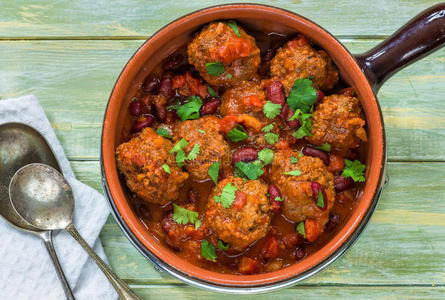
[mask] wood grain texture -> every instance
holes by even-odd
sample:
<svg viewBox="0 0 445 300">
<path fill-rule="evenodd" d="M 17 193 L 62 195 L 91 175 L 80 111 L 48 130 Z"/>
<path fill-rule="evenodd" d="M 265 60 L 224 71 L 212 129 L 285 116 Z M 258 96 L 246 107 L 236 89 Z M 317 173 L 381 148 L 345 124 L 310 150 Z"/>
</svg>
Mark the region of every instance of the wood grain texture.
<svg viewBox="0 0 445 300">
<path fill-rule="evenodd" d="M 198 0 L 178 1 L 135 0 L 115 1 L 98 0 L 94 1 L 87 0 L 69 1 L 37 0 L 18 0 L 12 1 L 0 0 L 0 37 L 97 36 L 146 36 L 150 35 L 169 22 L 183 15 L 202 8 L 219 4 L 238 2 L 252 2 L 239 0 L 232 1 L 222 0 L 210 0 L 202 1 Z M 422 10 L 439 2 L 431 0 L 416 1 L 356 0 L 331 1 L 319 0 L 257 0 L 254 2 L 280 7 L 302 15 L 325 27 L 329 31 L 336 35 L 348 36 L 353 35 L 381 36 L 390 34 Z"/>
<path fill-rule="evenodd" d="M 323 272 L 307 280 L 302 284 L 327 285 L 335 285 L 358 284 L 363 285 L 414 284 L 438 284 L 445 285 L 445 218 L 445 171 L 445 163 L 390 163 L 388 170 L 390 180 L 389 185 L 385 188 L 376 210 L 368 226 L 354 245 L 338 260 Z M 101 234 L 101 238 L 112 267 L 120 276 L 132 283 L 145 284 L 179 283 L 176 279 L 164 273 L 160 273 L 135 249 L 121 232 L 114 220 L 110 217 Z M 99 162 L 72 162 L 73 169 L 79 179 L 97 189 L 101 189 Z"/>
<path fill-rule="evenodd" d="M 59 137 L 69 158 L 76 160 L 97 160 L 99 156 L 100 135 L 104 110 L 115 80 L 127 61 L 143 41 L 2 41 L 0 45 L 0 98 L 14 97 L 26 94 L 34 94 L 38 97 Z M 387 133 L 389 159 L 400 161 L 445 161 L 445 108 L 443 102 L 445 91 L 445 48 L 408 67 L 386 83 L 379 93 L 379 98 L 384 115 Z M 353 52 L 360 52 L 370 48 L 382 40 L 350 39 L 343 39 L 344 44 Z"/>
</svg>

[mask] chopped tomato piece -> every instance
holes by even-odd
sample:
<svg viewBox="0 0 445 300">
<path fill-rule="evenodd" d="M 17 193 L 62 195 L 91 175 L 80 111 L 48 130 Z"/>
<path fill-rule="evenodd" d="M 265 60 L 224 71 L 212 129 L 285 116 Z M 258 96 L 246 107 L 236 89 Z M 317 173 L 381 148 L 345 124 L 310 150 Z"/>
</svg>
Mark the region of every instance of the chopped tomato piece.
<svg viewBox="0 0 445 300">
<path fill-rule="evenodd" d="M 247 194 L 244 193 L 240 191 L 236 191 L 235 195 L 235 199 L 233 203 L 232 202 L 232 207 L 239 210 L 243 208 L 247 201 Z"/>
<path fill-rule="evenodd" d="M 222 62 L 224 64 L 229 64 L 237 59 L 249 56 L 251 51 L 251 46 L 248 42 L 243 39 L 236 37 L 231 37 L 224 43 L 218 47 L 216 47 L 209 49 L 210 55 L 213 60 Z"/>
<path fill-rule="evenodd" d="M 242 257 L 238 269 L 239 272 L 243 274 L 251 274 L 255 273 L 258 267 L 258 262 L 255 260 L 251 258 L 247 257 Z"/>
<path fill-rule="evenodd" d="M 253 129 L 258 132 L 261 131 L 262 125 L 260 121 L 254 117 L 250 116 L 246 114 L 244 114 L 237 116 L 233 115 L 225 116 L 224 118 L 220 119 L 220 131 L 226 133 L 236 127 L 237 124 L 242 123 L 244 126 L 249 127 Z"/>
<path fill-rule="evenodd" d="M 223 117 L 219 122 L 220 126 L 220 131 L 224 133 L 226 133 L 233 129 L 236 125 L 238 120 L 238 116 L 232 115 L 231 115 Z"/>
<path fill-rule="evenodd" d="M 268 259 L 277 257 L 278 255 L 278 247 L 279 245 L 277 239 L 274 237 L 276 236 L 270 235 L 266 240 L 262 248 L 261 253 L 263 257 Z"/>
<path fill-rule="evenodd" d="M 203 98 L 207 97 L 208 95 L 207 85 L 202 83 L 202 79 L 193 77 L 189 71 L 184 75 L 178 75 L 173 77 L 172 80 L 173 89 L 177 89 L 180 94 L 186 97 L 193 95 L 199 96 Z"/>
<path fill-rule="evenodd" d="M 244 105 L 245 105 L 249 107 L 255 106 L 254 107 L 262 108 L 265 102 L 260 96 L 256 95 L 250 95 L 246 97 L 243 100 Z"/>
<path fill-rule="evenodd" d="M 309 44 L 307 40 L 304 36 L 300 34 L 294 39 L 288 42 L 288 46 L 292 48 L 296 48 L 308 46 Z"/>
<path fill-rule="evenodd" d="M 344 158 L 340 155 L 333 153 L 330 154 L 330 159 L 328 167 L 328 170 L 334 174 L 335 174 L 343 170 L 344 168 Z"/>
<path fill-rule="evenodd" d="M 314 242 L 323 231 L 323 226 L 317 221 L 313 219 L 306 219 L 305 224 L 305 231 L 306 239 L 310 242 Z"/>
<path fill-rule="evenodd" d="M 260 132 L 262 127 L 262 123 L 256 118 L 246 114 L 243 114 L 238 116 L 238 123 L 241 123 L 247 127 L 249 127 L 253 129 L 258 132 Z"/>
</svg>

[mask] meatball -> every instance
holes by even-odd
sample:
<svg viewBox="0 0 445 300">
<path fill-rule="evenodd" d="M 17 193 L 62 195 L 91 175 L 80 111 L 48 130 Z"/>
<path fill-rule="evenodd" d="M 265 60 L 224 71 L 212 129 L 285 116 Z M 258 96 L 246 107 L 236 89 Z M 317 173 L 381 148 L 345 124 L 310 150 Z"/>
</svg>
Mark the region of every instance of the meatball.
<svg viewBox="0 0 445 300">
<path fill-rule="evenodd" d="M 254 38 L 246 33 L 240 26 L 236 25 L 239 31 L 239 37 L 230 26 L 223 22 L 216 22 L 210 24 L 197 34 L 191 43 L 189 43 L 187 51 L 189 64 L 194 65 L 206 82 L 212 85 L 219 86 L 231 86 L 243 80 L 250 80 L 257 74 L 257 70 L 260 63 L 260 51 L 255 42 Z M 221 63 L 224 67 L 224 71 L 217 75 L 209 73 L 206 67 L 207 63 Z"/>
<path fill-rule="evenodd" d="M 298 157 L 299 152 L 290 150 L 277 151 L 271 169 L 271 181 L 280 188 L 284 198 L 283 209 L 284 215 L 288 218 L 296 222 L 304 221 L 309 218 L 316 219 L 322 226 L 328 221 L 330 209 L 333 207 L 335 199 L 335 189 L 334 177 L 328 170 L 322 161 L 318 158 L 307 156 Z M 314 197 L 311 186 L 314 181 L 320 184 L 326 195 L 327 207 L 323 208 L 317 205 L 316 201 L 314 201 Z M 292 170 L 298 170 L 302 173 L 298 176 L 284 174 Z M 294 161 L 298 158 L 297 162 Z"/>
<path fill-rule="evenodd" d="M 276 55 L 271 61 L 271 76 L 276 77 L 281 81 L 284 87 L 286 96 L 290 93 L 296 79 L 305 78 L 312 78 L 313 87 L 317 89 L 326 90 L 332 89 L 339 79 L 338 71 L 331 59 L 325 51 L 312 48 L 305 38 L 301 35 L 294 39 L 288 42 L 278 50 Z"/>
<path fill-rule="evenodd" d="M 118 146 L 116 153 L 117 165 L 119 170 L 124 176 L 126 180 L 128 188 L 138 196 L 148 202 L 163 205 L 178 198 L 179 190 L 184 182 L 188 179 L 189 175 L 176 165 L 174 155 L 167 153 L 172 147 L 172 142 L 156 134 L 152 128 L 145 128 L 144 130 L 129 141 Z M 163 164 L 170 166 L 170 173 L 167 173 L 164 169 Z"/>
<path fill-rule="evenodd" d="M 367 141 L 366 132 L 364 128 L 365 122 L 359 100 L 355 97 L 334 94 L 323 98 L 322 102 L 316 108 L 312 117 L 312 136 L 305 138 L 311 143 L 315 145 L 321 145 L 328 142 L 332 147 L 345 151 L 359 146 L 361 141 Z"/>
<path fill-rule="evenodd" d="M 197 143 L 200 149 L 196 158 L 192 160 L 185 160 L 184 165 L 185 167 L 195 179 L 200 180 L 209 179 L 208 168 L 220 160 L 221 164 L 220 168 L 222 169 L 230 165 L 230 147 L 219 132 L 220 128 L 219 119 L 214 116 L 208 116 L 195 120 L 190 120 L 179 124 L 175 129 L 176 140 L 183 138 L 189 143 L 184 150 L 187 155 Z"/>
<path fill-rule="evenodd" d="M 255 241 L 265 236 L 270 227 L 271 217 L 268 199 L 266 195 L 267 191 L 267 186 L 258 180 L 247 180 L 230 176 L 218 183 L 210 195 L 207 202 L 205 220 L 207 225 L 210 226 L 219 239 L 227 243 L 230 243 L 230 247 L 235 250 L 241 251 Z M 236 187 L 235 200 L 230 208 L 225 208 L 221 202 L 216 202 L 214 197 L 221 195 L 223 189 L 228 183 Z"/>
<path fill-rule="evenodd" d="M 260 86 L 260 82 L 250 81 L 243 81 L 238 85 L 226 90 L 222 96 L 222 103 L 220 109 L 220 114 L 223 116 L 230 115 L 234 115 L 247 114 L 253 112 L 261 112 L 264 105 L 266 101 L 266 95 L 264 90 Z"/>
</svg>

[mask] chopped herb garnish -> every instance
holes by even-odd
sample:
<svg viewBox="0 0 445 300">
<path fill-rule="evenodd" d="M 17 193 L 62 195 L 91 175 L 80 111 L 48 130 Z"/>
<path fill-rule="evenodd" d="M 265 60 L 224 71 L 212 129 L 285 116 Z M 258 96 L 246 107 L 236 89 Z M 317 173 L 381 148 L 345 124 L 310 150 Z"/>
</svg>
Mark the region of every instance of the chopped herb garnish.
<svg viewBox="0 0 445 300">
<path fill-rule="evenodd" d="M 273 129 L 274 125 L 274 123 L 272 123 L 262 128 L 262 131 L 267 133 L 268 132 L 269 132 Z"/>
<path fill-rule="evenodd" d="M 288 175 L 295 176 L 299 176 L 301 175 L 301 171 L 299 170 L 290 170 L 292 171 L 283 172 L 283 174 Z"/>
<path fill-rule="evenodd" d="M 232 78 L 232 74 L 231 73 L 227 73 L 227 79 L 231 79 Z"/>
<path fill-rule="evenodd" d="M 197 158 L 197 156 L 200 152 L 200 145 L 196 143 L 193 147 L 192 150 L 191 150 L 186 158 L 188 160 L 193 160 Z"/>
<path fill-rule="evenodd" d="M 199 216 L 198 212 L 192 211 L 184 208 L 173 203 L 173 220 L 179 224 L 183 224 L 184 225 L 189 223 L 195 225 L 195 229 L 199 228 L 201 223 L 197 216 Z"/>
<path fill-rule="evenodd" d="M 237 127 L 231 130 L 227 133 L 227 137 L 232 141 L 234 142 L 238 142 L 248 138 L 248 135 L 245 130 L 241 125 L 238 125 Z"/>
<path fill-rule="evenodd" d="M 210 261 L 215 262 L 216 262 L 217 257 L 214 246 L 208 241 L 205 239 L 203 239 L 201 245 L 201 253 L 203 257 Z"/>
<path fill-rule="evenodd" d="M 219 240 L 218 239 L 217 247 L 218 245 L 218 249 L 225 251 L 227 251 L 229 249 L 230 245 L 229 243 L 225 244 L 223 241 Z"/>
<path fill-rule="evenodd" d="M 297 229 L 296 227 L 298 233 L 304 237 L 302 238 L 306 238 L 305 228 L 305 224 L 304 221 L 299 223 L 298 222 Z"/>
<path fill-rule="evenodd" d="M 325 143 L 320 146 L 316 146 L 315 148 L 316 148 L 323 151 L 328 152 L 332 151 L 331 150 L 331 145 L 329 143 Z"/>
<path fill-rule="evenodd" d="M 299 158 L 304 156 L 305 155 L 301 152 L 300 152 L 297 157 Z"/>
<path fill-rule="evenodd" d="M 324 202 L 323 194 L 321 189 L 319 189 L 318 195 L 317 206 L 322 207 L 320 208 L 324 208 L 325 205 Z"/>
<path fill-rule="evenodd" d="M 281 202 L 285 200 L 281 197 L 277 197 L 273 200 Z"/>
<path fill-rule="evenodd" d="M 218 161 L 214 163 L 209 167 L 208 172 L 209 176 L 211 177 L 215 184 L 217 184 L 217 182 L 219 174 L 219 170 L 221 163 L 222 162 Z"/>
<path fill-rule="evenodd" d="M 172 149 L 170 149 L 169 153 L 176 153 L 176 161 L 179 167 L 180 166 L 181 167 L 185 164 L 183 164 L 186 158 L 185 154 L 183 150 L 189 143 L 183 138 L 176 144 L 175 145 Z"/>
<path fill-rule="evenodd" d="M 287 99 L 287 102 L 291 109 L 294 110 L 301 109 L 301 111 L 307 113 L 310 111 L 311 107 L 317 100 L 317 91 L 312 86 L 312 80 L 305 78 L 300 79 L 296 79 L 293 87 Z"/>
<path fill-rule="evenodd" d="M 240 35 L 238 27 L 235 21 L 231 21 L 226 24 L 231 27 L 238 38 L 239 36 L 240 38 Z"/>
<path fill-rule="evenodd" d="M 341 175 L 345 178 L 350 177 L 352 178 L 354 182 L 361 182 L 365 181 L 364 173 L 366 168 L 366 165 L 362 164 L 360 161 L 356 160 L 353 162 L 347 159 L 345 159 L 345 167 Z"/>
<path fill-rule="evenodd" d="M 214 201 L 218 203 L 219 202 L 221 203 L 224 208 L 230 208 L 230 207 L 233 203 L 235 199 L 235 193 L 238 189 L 230 183 L 228 183 L 222 190 L 220 196 L 214 196 Z"/>
<path fill-rule="evenodd" d="M 217 76 L 224 72 L 224 67 L 222 63 L 220 62 L 212 62 L 210 63 L 206 63 L 205 66 L 207 71 L 209 75 L 212 75 Z"/>
<path fill-rule="evenodd" d="M 157 134 L 163 137 L 170 139 L 173 137 L 170 135 L 168 130 L 164 128 L 158 128 L 156 131 Z"/>
<path fill-rule="evenodd" d="M 292 157 L 291 156 L 290 161 L 292 164 L 298 163 L 299 159 L 298 157 Z"/>
<path fill-rule="evenodd" d="M 207 132 L 201 129 L 198 129 L 197 131 L 203 134 Z"/>
<path fill-rule="evenodd" d="M 267 165 L 272 163 L 274 154 L 273 150 L 272 150 L 268 148 L 265 148 L 258 152 L 258 158 L 262 161 L 264 165 Z"/>
<path fill-rule="evenodd" d="M 169 165 L 165 164 L 163 164 L 162 167 L 165 172 L 169 174 L 171 174 L 171 170 Z"/>
<path fill-rule="evenodd" d="M 312 136 L 311 129 L 312 131 L 312 122 L 311 118 L 312 114 L 306 113 L 308 114 L 302 114 L 301 117 L 302 124 L 299 129 L 298 129 L 292 134 L 295 138 L 300 139 L 306 136 Z"/>
<path fill-rule="evenodd" d="M 207 86 L 207 90 L 210 95 L 210 96 L 214 97 L 218 97 L 218 93 L 209 86 Z"/>
<path fill-rule="evenodd" d="M 248 178 L 252 180 L 255 180 L 262 176 L 264 172 L 262 164 L 258 161 L 248 163 L 240 161 L 240 162 L 235 163 L 235 168 L 237 169 L 244 175 Z"/>
<path fill-rule="evenodd" d="M 270 101 L 268 101 L 264 104 L 263 109 L 263 111 L 266 117 L 270 119 L 272 119 L 279 115 L 281 111 L 282 107 L 282 105 L 280 104 L 276 104 Z"/>
<path fill-rule="evenodd" d="M 186 99 L 188 102 L 184 104 L 177 107 L 177 113 L 179 117 L 180 117 L 182 121 L 198 119 L 200 116 L 200 108 L 202 107 L 203 103 L 200 97 L 196 96 L 191 96 Z"/>
<path fill-rule="evenodd" d="M 184 166 L 184 162 L 186 158 L 186 155 L 184 151 L 182 150 L 181 150 L 176 153 L 176 163 L 177 163 L 179 167 L 183 167 Z"/>
<path fill-rule="evenodd" d="M 279 135 L 274 133 L 269 132 L 264 135 L 266 142 L 272 145 L 276 143 L 278 141 L 279 137 Z"/>
</svg>

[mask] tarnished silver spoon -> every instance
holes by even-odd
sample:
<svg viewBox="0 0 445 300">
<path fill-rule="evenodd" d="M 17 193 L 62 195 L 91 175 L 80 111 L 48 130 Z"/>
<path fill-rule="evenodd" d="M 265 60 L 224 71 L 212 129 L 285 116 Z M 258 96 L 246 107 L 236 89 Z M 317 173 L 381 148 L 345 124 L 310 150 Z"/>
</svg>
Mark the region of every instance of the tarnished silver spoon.
<svg viewBox="0 0 445 300">
<path fill-rule="evenodd" d="M 25 221 L 34 226 L 43 230 L 50 230 L 63 229 L 70 233 L 73 237 L 87 252 L 105 274 L 122 299 L 141 299 L 131 291 L 127 284 L 114 273 L 108 266 L 88 245 L 78 232 L 72 222 L 72 218 L 74 210 L 74 199 L 71 188 L 63 176 L 55 169 L 47 165 L 35 163 L 23 167 L 14 174 L 9 187 L 9 194 L 12 205 L 18 214 Z"/>
<path fill-rule="evenodd" d="M 51 258 L 54 265 L 63 288 L 67 299 L 74 300 L 73 294 L 61 267 L 54 248 L 52 240 L 52 231 L 39 229 L 27 223 L 16 213 L 11 204 L 8 191 L 9 184 L 11 179 L 18 169 L 31 163 L 44 163 L 50 165 L 60 171 L 59 164 L 47 142 L 38 131 L 27 125 L 19 123 L 5 123 L 0 126 L 0 215 L 14 227 L 20 230 L 37 235 L 42 239 Z"/>
</svg>

